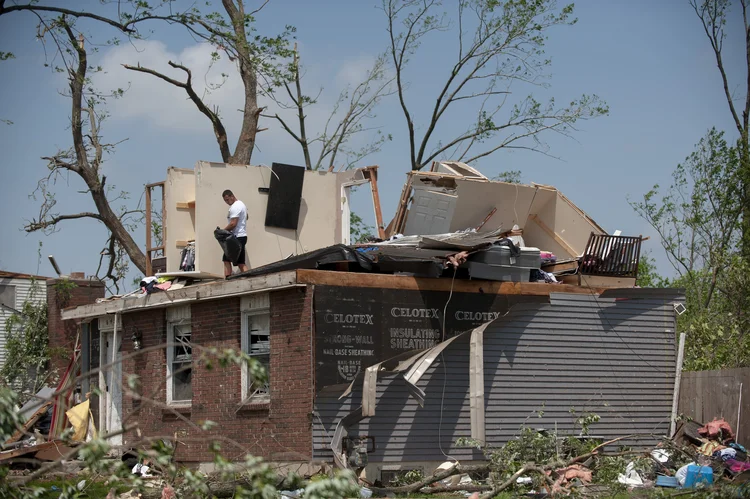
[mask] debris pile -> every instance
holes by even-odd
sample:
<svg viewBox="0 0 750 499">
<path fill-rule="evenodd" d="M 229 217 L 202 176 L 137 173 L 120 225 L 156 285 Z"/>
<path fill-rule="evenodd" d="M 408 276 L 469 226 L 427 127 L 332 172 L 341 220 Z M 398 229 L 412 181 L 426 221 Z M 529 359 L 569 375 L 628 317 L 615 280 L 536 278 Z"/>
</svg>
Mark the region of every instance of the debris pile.
<svg viewBox="0 0 750 499">
<path fill-rule="evenodd" d="M 693 422 L 683 422 L 672 439 L 663 439 L 654 449 L 627 445 L 633 442 L 633 434 L 602 442 L 589 435 L 588 426 L 577 436 L 562 436 L 548 431 L 523 428 L 517 438 L 499 449 L 483 448 L 488 464 L 484 466 L 465 466 L 457 462 L 447 462 L 437 468 L 432 476 L 423 477 L 411 484 L 404 484 L 402 480 L 394 480 L 387 484 L 365 483 L 377 497 L 414 493 L 453 493 L 465 497 L 473 496 L 488 499 L 503 491 L 512 491 L 519 494 L 537 494 L 555 496 L 578 494 L 589 496 L 611 495 L 627 490 L 662 488 L 669 489 L 728 488 L 739 497 L 747 497 L 750 492 L 750 461 L 745 447 L 735 441 L 731 427 L 722 418 L 703 425 Z"/>
</svg>

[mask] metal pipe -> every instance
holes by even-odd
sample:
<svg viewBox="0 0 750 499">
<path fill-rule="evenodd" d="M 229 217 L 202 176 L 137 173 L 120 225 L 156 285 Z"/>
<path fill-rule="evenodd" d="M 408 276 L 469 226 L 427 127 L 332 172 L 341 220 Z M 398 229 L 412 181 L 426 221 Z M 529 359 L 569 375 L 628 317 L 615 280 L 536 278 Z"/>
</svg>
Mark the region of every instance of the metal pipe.
<svg viewBox="0 0 750 499">
<path fill-rule="evenodd" d="M 740 424 L 741 410 L 742 392 L 743 384 L 742 382 L 740 383 L 739 396 L 737 414 L 737 424 L 736 428 L 735 441 L 739 443 Z"/>
<path fill-rule="evenodd" d="M 676 421 L 679 400 L 682 366 L 683 368 L 684 352 L 686 334 L 683 331 L 680 336 L 677 360 L 676 365 L 675 379 L 672 409 L 670 421 L 670 437 L 674 436 Z"/>
</svg>

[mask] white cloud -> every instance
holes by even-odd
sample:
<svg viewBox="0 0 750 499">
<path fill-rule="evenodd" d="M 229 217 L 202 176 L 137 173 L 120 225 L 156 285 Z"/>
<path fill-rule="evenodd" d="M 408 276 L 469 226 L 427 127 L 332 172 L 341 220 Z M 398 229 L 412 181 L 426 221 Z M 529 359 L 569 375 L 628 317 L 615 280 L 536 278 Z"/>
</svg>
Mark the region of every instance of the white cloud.
<svg viewBox="0 0 750 499">
<path fill-rule="evenodd" d="M 137 65 L 152 69 L 178 81 L 186 81 L 185 71 L 169 67 L 169 61 L 184 65 L 191 70 L 193 87 L 210 108 L 217 106 L 228 130 L 237 132 L 241 120 L 241 113 L 236 110 L 242 108 L 244 92 L 234 64 L 225 56 L 211 65 L 212 48 L 206 44 L 198 44 L 187 47 L 179 53 L 170 52 L 164 43 L 156 41 L 138 42 L 137 49 L 131 45 L 118 46 L 105 53 L 101 62 L 104 72 L 96 76 L 95 83 L 101 91 L 129 88 L 122 98 L 110 101 L 109 106 L 113 119 L 142 119 L 153 125 L 173 130 L 205 132 L 209 125 L 206 118 L 189 99 L 185 91 L 151 75 L 125 69 L 122 64 Z M 222 73 L 229 75 L 225 82 Z M 222 83 L 221 88 L 213 88 Z"/>
<path fill-rule="evenodd" d="M 371 70 L 375 62 L 375 58 L 371 56 L 361 56 L 344 62 L 339 69 L 336 76 L 336 82 L 343 88 L 348 85 L 354 87 L 363 81 L 367 77 L 367 73 Z"/>
<path fill-rule="evenodd" d="M 125 69 L 123 64 L 150 68 L 178 81 L 185 81 L 186 75 L 184 71 L 170 67 L 168 61 L 184 65 L 192 71 L 193 87 L 211 109 L 217 106 L 229 136 L 230 148 L 233 148 L 242 120 L 244 89 L 235 65 L 223 54 L 219 60 L 211 64 L 212 47 L 206 44 L 194 44 L 177 53 L 170 50 L 164 43 L 157 41 L 137 42 L 137 46 L 122 45 L 105 52 L 100 63 L 104 71 L 96 75 L 94 83 L 99 90 L 106 91 L 122 88 L 128 89 L 122 98 L 110 100 L 108 106 L 113 121 L 124 121 L 142 126 L 146 125 L 158 128 L 169 134 L 180 133 L 211 134 L 210 122 L 189 99 L 185 91 L 152 75 Z M 304 60 L 305 71 L 302 82 L 304 93 L 315 96 L 324 87 L 317 103 L 306 110 L 306 121 L 309 139 L 318 136 L 322 131 L 341 90 L 347 86 L 355 86 L 365 78 L 374 61 L 372 56 L 361 56 L 334 64 L 327 57 L 320 61 Z M 301 149 L 274 119 L 263 119 L 260 127 L 269 128 L 258 135 L 259 154 L 253 158 L 259 161 L 279 161 L 281 155 L 288 161 L 300 162 L 302 158 Z M 281 109 L 272 102 L 264 101 L 259 95 L 260 106 L 267 105 L 267 114 L 279 113 L 295 131 L 298 125 L 294 109 Z M 288 96 L 282 88 L 276 93 L 280 99 Z M 318 144 L 314 144 L 312 153 L 317 154 Z M 334 118 L 331 123 L 334 129 L 337 122 Z"/>
</svg>

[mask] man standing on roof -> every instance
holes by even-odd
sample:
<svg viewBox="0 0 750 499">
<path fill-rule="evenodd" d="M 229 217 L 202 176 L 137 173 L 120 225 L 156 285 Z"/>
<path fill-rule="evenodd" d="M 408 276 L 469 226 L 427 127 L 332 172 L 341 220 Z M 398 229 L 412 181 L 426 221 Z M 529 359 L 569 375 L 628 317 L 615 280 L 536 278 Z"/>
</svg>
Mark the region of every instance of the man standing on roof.
<svg viewBox="0 0 750 499">
<path fill-rule="evenodd" d="M 247 242 L 246 222 L 248 217 L 247 209 L 244 203 L 236 198 L 231 190 L 226 189 L 222 194 L 225 203 L 230 206 L 227 217 L 228 224 L 224 229 L 233 233 L 241 244 L 242 248 L 237 261 L 232 262 L 224 254 L 223 259 L 225 272 L 225 276 L 230 276 L 232 273 L 232 265 L 237 266 L 241 272 L 247 271 L 245 246 Z"/>
</svg>

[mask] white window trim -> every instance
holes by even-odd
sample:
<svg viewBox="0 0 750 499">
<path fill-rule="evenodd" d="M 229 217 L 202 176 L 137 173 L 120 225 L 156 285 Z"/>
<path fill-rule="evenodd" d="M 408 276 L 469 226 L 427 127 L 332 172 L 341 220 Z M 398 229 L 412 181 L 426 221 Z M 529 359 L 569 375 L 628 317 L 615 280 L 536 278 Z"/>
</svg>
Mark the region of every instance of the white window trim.
<svg viewBox="0 0 750 499">
<path fill-rule="evenodd" d="M 271 333 L 270 328 L 270 307 L 268 293 L 260 295 L 256 295 L 243 300 L 241 306 L 241 351 L 249 354 L 249 349 L 250 333 L 248 329 L 249 322 L 249 318 L 258 316 L 269 315 L 269 342 Z M 249 383 L 250 376 L 247 363 L 243 362 L 241 372 L 241 397 L 242 403 L 253 402 L 266 402 L 270 401 L 270 392 L 261 394 L 254 394 L 248 395 Z M 269 349 L 269 368 L 270 366 L 270 347 Z"/>
<path fill-rule="evenodd" d="M 167 309 L 167 342 L 166 383 L 167 405 L 174 406 L 190 406 L 193 400 L 173 400 L 173 394 L 172 365 L 175 361 L 174 354 L 174 326 L 190 326 L 191 342 L 192 340 L 192 332 L 190 310 L 190 305 L 181 307 L 174 307 L 174 309 Z M 191 354 L 191 362 L 192 360 L 192 352 Z"/>
</svg>

